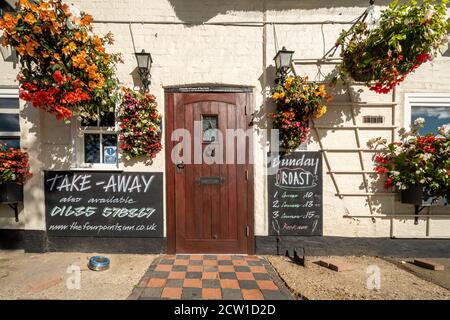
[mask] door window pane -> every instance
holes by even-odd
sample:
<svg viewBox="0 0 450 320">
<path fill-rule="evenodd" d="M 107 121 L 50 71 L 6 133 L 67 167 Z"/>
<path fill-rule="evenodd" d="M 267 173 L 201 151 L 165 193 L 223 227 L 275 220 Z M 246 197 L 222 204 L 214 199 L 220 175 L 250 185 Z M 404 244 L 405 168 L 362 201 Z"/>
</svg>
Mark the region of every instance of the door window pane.
<svg viewBox="0 0 450 320">
<path fill-rule="evenodd" d="M 412 117 L 411 121 L 412 123 L 418 118 L 425 118 L 425 127 L 420 130 L 420 133 L 423 135 L 430 133 L 437 134 L 436 128 L 441 126 L 445 124 L 450 124 L 450 104 L 449 106 L 439 107 L 414 106 L 411 109 L 411 113 Z"/>
<path fill-rule="evenodd" d="M 217 133 L 218 125 L 218 117 L 216 116 L 202 116 L 202 126 L 203 136 L 202 141 L 208 143 L 214 142 L 218 140 L 218 131 Z"/>
<path fill-rule="evenodd" d="M 84 138 L 85 146 L 84 144 L 85 158 L 85 163 L 100 163 L 100 134 L 85 134 Z"/>
<path fill-rule="evenodd" d="M 20 132 L 19 119 L 19 115 L 17 114 L 0 114 L 0 131 L 3 132 Z"/>
</svg>

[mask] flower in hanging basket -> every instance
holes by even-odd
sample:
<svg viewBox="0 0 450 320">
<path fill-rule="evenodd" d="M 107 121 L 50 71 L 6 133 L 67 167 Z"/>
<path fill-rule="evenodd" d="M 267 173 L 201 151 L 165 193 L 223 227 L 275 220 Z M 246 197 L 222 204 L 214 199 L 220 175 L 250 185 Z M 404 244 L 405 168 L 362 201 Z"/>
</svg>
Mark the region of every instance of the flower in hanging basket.
<svg viewBox="0 0 450 320">
<path fill-rule="evenodd" d="M 3 46 L 11 45 L 16 48 L 21 64 L 21 69 L 17 78 L 20 83 L 20 98 L 31 103 L 35 107 L 42 109 L 51 114 L 55 115 L 57 119 L 69 119 L 74 113 L 83 117 L 95 118 L 99 107 L 103 110 L 107 110 L 116 103 L 118 98 L 116 92 L 118 82 L 114 75 L 116 63 L 120 61 L 120 56 L 106 53 L 105 45 L 113 43 L 112 35 L 108 34 L 102 38 L 92 33 L 92 17 L 59 0 L 38 0 L 33 3 L 23 0 L 20 3 L 20 8 L 16 15 L 5 14 L 0 21 L 0 27 L 3 31 Z"/>
<path fill-rule="evenodd" d="M 446 5 L 449 0 L 435 1 L 426 0 L 420 4 L 413 0 L 409 0 L 400 6 L 397 1 L 393 1 L 387 9 L 383 11 L 378 24 L 372 29 L 363 21 L 358 22 L 348 31 L 343 31 L 338 41 L 339 44 L 344 44 L 344 49 L 342 53 L 343 61 L 338 67 L 341 78 L 349 77 L 356 81 L 363 82 L 372 90 L 378 93 L 389 93 L 395 86 L 404 81 L 407 75 L 413 72 L 424 63 L 433 59 L 444 44 L 448 43 L 447 35 L 450 30 L 450 23 L 446 19 Z"/>
<path fill-rule="evenodd" d="M 443 195 L 447 194 L 450 188 L 450 125 L 445 125 L 437 129 L 440 135 L 427 134 L 429 135 L 421 136 L 418 130 L 424 126 L 424 120 L 421 117 L 414 122 L 411 131 L 402 133 L 402 140 L 388 144 L 386 140 L 378 138 L 370 142 L 372 147 L 381 151 L 373 158 L 376 165 L 374 170 L 378 173 L 382 174 L 386 173 L 387 177 L 384 184 L 385 188 L 389 188 L 396 187 L 400 190 L 406 190 L 415 186 L 422 186 L 434 194 L 439 195 Z"/>
<path fill-rule="evenodd" d="M 157 109 L 156 97 L 148 93 L 141 94 L 130 89 L 124 88 L 122 102 L 119 110 L 120 132 L 119 137 L 120 143 L 119 147 L 125 155 L 128 160 L 145 155 L 153 159 L 162 148 L 161 139 L 161 116 Z"/>
<path fill-rule="evenodd" d="M 8 148 L 4 145 L 0 144 L 0 184 L 11 182 L 12 183 L 23 184 L 31 175 L 30 171 L 29 158 L 27 153 L 15 148 Z"/>
<path fill-rule="evenodd" d="M 278 129 L 280 134 L 280 147 L 288 151 L 293 150 L 300 146 L 308 137 L 310 132 L 309 125 L 310 118 L 321 118 L 326 112 L 326 107 L 323 102 L 331 98 L 326 92 L 325 85 L 312 82 L 308 82 L 308 77 L 302 77 L 298 76 L 294 77 L 290 76 L 273 90 L 272 99 L 276 104 L 277 107 L 275 112 L 271 114 L 274 129 Z"/>
</svg>

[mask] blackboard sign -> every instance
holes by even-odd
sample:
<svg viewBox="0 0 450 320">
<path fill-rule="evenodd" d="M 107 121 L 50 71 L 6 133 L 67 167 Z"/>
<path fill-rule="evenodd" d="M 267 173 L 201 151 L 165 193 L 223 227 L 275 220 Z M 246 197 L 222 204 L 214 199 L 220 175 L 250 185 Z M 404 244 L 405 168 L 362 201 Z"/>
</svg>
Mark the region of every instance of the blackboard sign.
<svg viewBox="0 0 450 320">
<path fill-rule="evenodd" d="M 47 234 L 55 236 L 82 236 L 115 237 L 163 237 L 163 173 L 146 173 L 129 172 L 125 173 L 111 172 L 63 172 L 47 171 L 44 176 Z"/>
<path fill-rule="evenodd" d="M 269 155 L 268 176 L 269 212 L 269 235 L 290 235 L 303 236 L 322 235 L 322 156 L 320 152 L 294 152 L 289 155 Z"/>
</svg>

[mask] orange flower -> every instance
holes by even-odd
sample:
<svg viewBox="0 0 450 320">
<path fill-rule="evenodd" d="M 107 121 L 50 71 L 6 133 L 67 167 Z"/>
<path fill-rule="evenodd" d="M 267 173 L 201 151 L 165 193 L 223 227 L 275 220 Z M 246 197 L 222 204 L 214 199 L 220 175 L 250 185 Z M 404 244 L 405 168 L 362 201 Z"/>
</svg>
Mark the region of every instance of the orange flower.
<svg viewBox="0 0 450 320">
<path fill-rule="evenodd" d="M 33 33 L 40 34 L 42 34 L 42 28 L 39 26 L 34 26 L 33 29 Z"/>
<path fill-rule="evenodd" d="M 324 86 L 323 84 L 319 86 L 319 91 L 318 89 L 317 95 L 321 97 L 325 97 L 326 93 L 325 88 L 325 84 Z"/>
<path fill-rule="evenodd" d="M 88 15 L 86 15 L 81 19 L 80 24 L 82 26 L 86 26 L 90 25 L 90 24 L 93 20 L 92 16 Z"/>
<path fill-rule="evenodd" d="M 25 54 L 26 50 L 26 46 L 24 44 L 20 44 L 16 49 L 16 51 L 20 54 L 18 55 L 23 56 Z"/>
<path fill-rule="evenodd" d="M 30 8 L 30 4 L 28 0 L 20 0 L 20 6 L 24 8 Z"/>
<path fill-rule="evenodd" d="M 87 63 L 84 57 L 86 56 L 86 52 L 85 51 L 81 51 L 83 52 L 78 55 L 73 57 L 72 58 L 73 66 L 82 70 L 86 68 L 87 64 Z M 82 54 L 83 53 L 85 54 Z"/>
<path fill-rule="evenodd" d="M 39 45 L 35 40 L 31 40 L 26 43 L 26 51 L 29 56 L 34 57 L 35 53 L 35 49 L 39 48 Z"/>
<path fill-rule="evenodd" d="M 70 48 L 67 46 L 63 48 L 62 51 L 65 56 L 68 56 L 70 53 Z"/>
<path fill-rule="evenodd" d="M 78 41 L 82 41 L 82 37 L 80 32 L 75 32 L 74 35 L 74 39 Z"/>
<path fill-rule="evenodd" d="M 60 60 L 61 58 L 59 54 L 57 52 L 56 54 L 55 52 L 54 57 L 56 60 Z"/>
<path fill-rule="evenodd" d="M 24 19 L 25 22 L 31 25 L 35 24 L 37 20 L 34 15 L 30 12 L 31 13 L 28 13 Z"/>
<path fill-rule="evenodd" d="M 77 47 L 75 43 L 72 41 L 71 41 L 68 46 L 70 51 L 75 51 Z"/>
<path fill-rule="evenodd" d="M 68 17 L 72 15 L 71 11 L 70 13 L 70 8 L 67 4 L 63 4 L 62 7 L 62 9 L 66 17 Z"/>
</svg>

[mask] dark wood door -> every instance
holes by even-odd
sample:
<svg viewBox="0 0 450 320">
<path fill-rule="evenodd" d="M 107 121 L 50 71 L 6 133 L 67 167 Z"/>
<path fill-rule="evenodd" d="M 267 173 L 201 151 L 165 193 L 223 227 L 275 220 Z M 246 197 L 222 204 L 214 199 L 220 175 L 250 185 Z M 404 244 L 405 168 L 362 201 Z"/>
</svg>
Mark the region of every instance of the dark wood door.
<svg viewBox="0 0 450 320">
<path fill-rule="evenodd" d="M 253 167 L 249 162 L 250 139 L 245 139 L 245 147 L 238 143 L 238 139 L 227 139 L 227 129 L 249 129 L 249 112 L 252 101 L 252 93 L 166 93 L 166 150 L 168 226 L 168 251 L 182 253 L 253 253 Z M 186 136 L 178 139 L 179 133 L 172 141 L 172 131 L 184 128 Z M 245 152 L 245 161 L 238 161 L 239 152 Z M 181 156 L 183 163 L 173 158 L 173 154 Z M 186 139 L 182 150 L 178 149 L 182 139 Z"/>
</svg>

